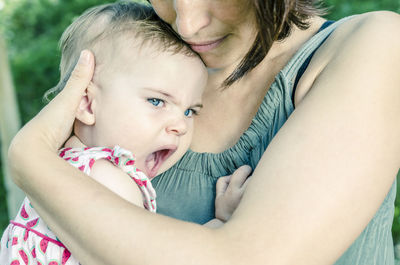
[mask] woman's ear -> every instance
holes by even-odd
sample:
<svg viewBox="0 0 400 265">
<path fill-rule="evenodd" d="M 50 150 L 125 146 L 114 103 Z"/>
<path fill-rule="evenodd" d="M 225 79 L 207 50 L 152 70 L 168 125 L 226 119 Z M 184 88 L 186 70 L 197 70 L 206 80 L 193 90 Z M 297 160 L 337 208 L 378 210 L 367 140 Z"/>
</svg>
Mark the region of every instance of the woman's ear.
<svg viewBox="0 0 400 265">
<path fill-rule="evenodd" d="M 96 103 L 95 100 L 95 93 L 97 92 L 97 88 L 91 81 L 88 87 L 85 92 L 87 92 L 82 96 L 76 115 L 76 119 L 86 125 L 93 125 L 95 122 L 95 113 L 94 111 Z"/>
</svg>

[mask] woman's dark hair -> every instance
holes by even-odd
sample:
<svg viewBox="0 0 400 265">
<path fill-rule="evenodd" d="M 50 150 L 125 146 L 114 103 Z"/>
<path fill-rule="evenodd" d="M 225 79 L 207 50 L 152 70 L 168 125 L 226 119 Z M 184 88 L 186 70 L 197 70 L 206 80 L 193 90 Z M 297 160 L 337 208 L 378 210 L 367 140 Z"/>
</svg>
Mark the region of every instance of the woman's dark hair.
<svg viewBox="0 0 400 265">
<path fill-rule="evenodd" d="M 271 47 L 273 42 L 277 40 L 282 40 L 290 35 L 292 26 L 294 25 L 301 29 L 306 29 L 311 25 L 307 22 L 309 18 L 316 15 L 321 15 L 326 13 L 326 9 L 321 8 L 321 0 L 251 0 L 255 11 L 256 23 L 258 29 L 258 33 L 252 46 L 233 73 L 223 82 L 223 87 L 228 87 L 246 75 L 250 71 L 253 69 L 264 59 Z"/>
</svg>

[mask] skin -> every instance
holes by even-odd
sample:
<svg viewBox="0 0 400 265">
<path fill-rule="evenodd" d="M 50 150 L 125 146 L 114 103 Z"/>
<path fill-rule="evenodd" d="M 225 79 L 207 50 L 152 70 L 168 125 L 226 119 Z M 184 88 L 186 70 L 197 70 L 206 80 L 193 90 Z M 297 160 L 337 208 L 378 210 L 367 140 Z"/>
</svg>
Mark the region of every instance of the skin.
<svg viewBox="0 0 400 265">
<path fill-rule="evenodd" d="M 202 43 L 224 38 L 226 39 L 215 49 L 200 54 L 207 67 L 217 69 L 225 68 L 234 62 L 239 62 L 247 52 L 249 48 L 249 40 L 254 40 L 255 36 L 254 25 L 254 15 L 248 1 L 238 0 L 229 1 L 225 0 L 214 1 L 210 0 L 202 1 L 173 1 L 153 0 L 151 2 L 158 15 L 165 21 L 170 24 L 175 31 L 188 43 Z"/>
<path fill-rule="evenodd" d="M 99 67 L 93 77 L 93 81 L 80 101 L 74 126 L 74 135 L 66 142 L 65 147 L 105 146 L 110 147 L 118 145 L 132 152 L 135 156 L 135 165 L 151 179 L 157 173 L 167 169 L 177 161 L 188 148 L 191 140 L 193 129 L 193 117 L 201 108 L 201 97 L 207 78 L 207 73 L 204 65 L 198 57 L 194 56 L 190 57 L 180 54 L 161 52 L 154 46 L 149 45 L 134 49 L 119 46 L 113 59 Z M 105 160 L 99 160 L 94 165 L 91 171 L 90 176 L 97 181 L 126 200 L 143 208 L 142 196 L 140 190 L 127 174 Z M 149 163 L 150 154 L 162 148 L 173 148 L 174 153 L 164 161 L 157 171 L 149 171 L 155 162 L 151 159 Z M 183 73 L 187 79 L 177 78 Z M 102 51 L 106 53 L 111 51 Z"/>
<path fill-rule="evenodd" d="M 377 12 L 359 16 L 341 25 L 317 52 L 301 81 L 295 96 L 297 108 L 272 141 L 255 170 L 240 204 L 230 220 L 222 228 L 211 230 L 197 225 L 150 214 L 124 202 L 88 178 L 64 164 L 54 154 L 67 135 L 73 122 L 59 122 L 59 116 L 72 117 L 77 107 L 78 99 L 90 81 L 94 65 L 92 57 L 85 53 L 62 94 L 21 130 L 14 140 L 10 149 L 10 157 L 16 183 L 27 192 L 41 215 L 83 264 L 317 264 L 332 264 L 352 243 L 371 219 L 386 195 L 399 168 L 400 158 L 399 90 L 400 78 L 397 72 L 400 67 L 400 37 L 396 33 L 400 25 L 399 15 L 387 12 Z M 277 72 L 306 40 L 315 33 L 323 20 L 315 17 L 309 30 L 302 31 L 294 29 L 293 34 L 283 42 L 274 44 L 267 58 L 250 74 L 230 88 L 223 91 L 214 89 L 235 65 L 236 61 L 227 59 L 224 67 L 210 77 L 203 100 L 204 118 L 196 120 L 196 129 L 192 145 L 194 149 L 215 152 L 225 149 L 235 143 L 259 105 L 258 96 L 264 95 Z M 170 7 L 181 16 L 176 28 L 185 29 L 185 18 L 193 18 L 202 7 L 212 6 L 210 1 L 162 1 L 158 9 Z M 55 166 L 50 168 L 28 154 L 40 146 L 40 157 Z M 85 220 L 94 216 L 102 222 L 85 224 Z M 234 110 L 243 105 L 243 116 Z M 238 119 L 225 119 L 227 114 Z M 60 204 L 69 208 L 61 209 Z M 135 228 L 131 227 L 134 218 Z M 57 179 L 51 180 L 56 173 Z"/>
<path fill-rule="evenodd" d="M 156 47 L 148 45 L 141 48 L 120 48 L 120 52 L 115 55 L 111 63 L 94 75 L 93 82 L 88 88 L 86 96 L 82 98 L 75 128 L 76 135 L 88 146 L 113 146 L 118 145 L 133 152 L 136 158 L 136 166 L 144 172 L 151 178 L 172 166 L 188 149 L 193 133 L 194 116 L 199 112 L 202 106 L 202 93 L 207 81 L 207 72 L 201 60 L 197 56 L 190 57 L 180 54 L 173 54 L 165 52 L 159 52 Z M 151 171 L 154 164 L 151 154 L 161 149 L 171 149 L 175 152 L 165 161 L 157 172 Z M 182 74 L 186 79 L 179 78 Z"/>
<path fill-rule="evenodd" d="M 206 43 L 213 40 L 224 38 L 221 44 L 213 50 L 199 53 L 209 69 L 209 77 L 207 86 L 203 95 L 203 100 L 207 103 L 207 107 L 203 109 L 202 115 L 196 118 L 196 128 L 193 141 L 190 148 L 197 152 L 206 152 L 219 153 L 233 146 L 250 124 L 265 94 L 272 83 L 276 74 L 282 69 L 302 44 L 315 34 L 324 21 L 320 18 L 313 18 L 310 29 L 306 31 L 294 30 L 290 39 L 282 43 L 276 43 L 262 63 L 247 76 L 224 91 L 219 88 L 221 84 L 235 68 L 249 49 L 255 37 L 254 14 L 247 1 L 240 0 L 230 1 L 223 0 L 217 1 L 168 1 L 156 0 L 151 2 L 159 16 L 171 25 L 184 40 L 190 43 Z"/>
</svg>

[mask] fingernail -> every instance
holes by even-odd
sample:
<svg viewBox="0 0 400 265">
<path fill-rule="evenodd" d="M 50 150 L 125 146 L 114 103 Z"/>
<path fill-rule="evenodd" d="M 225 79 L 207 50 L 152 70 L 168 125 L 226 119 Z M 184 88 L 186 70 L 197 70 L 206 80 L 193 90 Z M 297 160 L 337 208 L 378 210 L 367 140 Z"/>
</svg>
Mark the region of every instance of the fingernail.
<svg viewBox="0 0 400 265">
<path fill-rule="evenodd" d="M 81 52 L 79 61 L 84 64 L 89 64 L 90 60 L 90 53 L 86 50 L 85 50 L 81 51 Z"/>
</svg>

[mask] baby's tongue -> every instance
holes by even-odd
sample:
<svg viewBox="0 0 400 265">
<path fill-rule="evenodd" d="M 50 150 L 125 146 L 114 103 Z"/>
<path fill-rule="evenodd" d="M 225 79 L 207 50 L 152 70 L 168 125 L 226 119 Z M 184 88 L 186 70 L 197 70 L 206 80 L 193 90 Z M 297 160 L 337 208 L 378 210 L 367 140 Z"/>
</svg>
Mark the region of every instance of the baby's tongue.
<svg viewBox="0 0 400 265">
<path fill-rule="evenodd" d="M 148 177 L 153 177 L 151 176 L 153 172 L 152 171 L 152 170 L 154 167 L 156 163 L 156 155 L 157 154 L 153 153 L 149 155 L 146 160 L 145 164 L 146 170 L 146 175 L 147 173 Z"/>
</svg>

